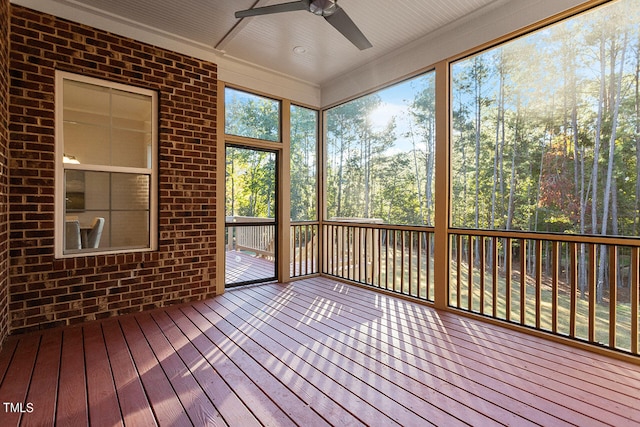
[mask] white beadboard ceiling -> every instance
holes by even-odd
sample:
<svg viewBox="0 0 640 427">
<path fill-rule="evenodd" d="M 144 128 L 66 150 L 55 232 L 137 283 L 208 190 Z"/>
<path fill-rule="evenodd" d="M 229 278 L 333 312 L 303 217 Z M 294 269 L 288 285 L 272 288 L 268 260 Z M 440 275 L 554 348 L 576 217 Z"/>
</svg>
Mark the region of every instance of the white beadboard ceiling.
<svg viewBox="0 0 640 427">
<path fill-rule="evenodd" d="M 37 8 L 37 3 L 55 3 L 109 18 L 113 21 L 157 32 L 167 37 L 213 50 L 221 54 L 320 86 L 345 73 L 365 64 L 491 4 L 506 0 L 339 0 L 339 4 L 373 44 L 373 48 L 361 52 L 323 19 L 305 11 L 300 11 L 240 19 L 234 18 L 234 11 L 288 2 L 281 0 L 41 0 L 38 2 L 14 2 Z M 303 54 L 295 54 L 293 48 L 302 45 L 307 51 Z"/>
<path fill-rule="evenodd" d="M 402 78 L 436 62 L 585 2 L 585 0 L 339 0 L 339 4 L 373 44 L 372 48 L 360 51 L 322 18 L 303 10 L 278 14 L 236 19 L 233 12 L 250 8 L 285 3 L 292 0 L 10 0 L 10 2 L 216 63 L 219 77 L 224 81 L 312 106 L 321 107 L 331 105 Z M 306 53 L 297 54 L 292 50 L 297 46 L 305 47 Z"/>
</svg>

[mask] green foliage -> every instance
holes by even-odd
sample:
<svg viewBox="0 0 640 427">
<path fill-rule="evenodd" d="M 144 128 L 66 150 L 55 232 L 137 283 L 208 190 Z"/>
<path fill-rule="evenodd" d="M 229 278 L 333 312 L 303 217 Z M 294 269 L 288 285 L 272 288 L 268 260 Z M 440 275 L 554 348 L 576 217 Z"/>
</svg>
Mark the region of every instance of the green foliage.
<svg viewBox="0 0 640 427">
<path fill-rule="evenodd" d="M 638 199 L 640 195 L 640 177 L 638 173 L 640 114 L 639 78 L 640 62 L 640 28 L 637 24 L 640 12 L 637 1 L 621 0 L 453 64 L 452 92 L 453 124 L 452 156 L 453 225 L 460 227 L 602 234 L 638 235 Z"/>
<path fill-rule="evenodd" d="M 225 88 L 225 133 L 235 135 L 270 141 L 280 141 L 280 103 L 270 99 L 228 88 Z"/>
<path fill-rule="evenodd" d="M 225 200 L 227 216 L 242 216 L 268 218 L 275 218 L 275 208 L 276 204 L 275 195 L 275 162 L 275 153 L 235 147 L 227 147 L 226 154 L 226 186 L 227 192 Z"/>
<path fill-rule="evenodd" d="M 291 221 L 309 221 L 317 219 L 317 153 L 318 131 L 318 115 L 316 111 L 296 106 L 291 106 L 291 146 L 290 151 L 291 159 L 290 163 L 291 171 Z"/>
<path fill-rule="evenodd" d="M 414 95 L 413 99 L 405 100 L 402 106 L 386 104 L 379 93 L 356 99 L 327 111 L 327 137 L 326 194 L 328 218 L 376 218 L 388 223 L 417 224 L 432 224 L 434 209 L 433 194 L 435 155 L 435 93 L 433 72 L 400 84 L 400 88 Z M 399 107 L 397 115 L 389 114 L 384 110 Z M 387 117 L 387 123 L 375 121 L 379 115 Z M 398 125 L 402 120 L 402 130 Z"/>
</svg>

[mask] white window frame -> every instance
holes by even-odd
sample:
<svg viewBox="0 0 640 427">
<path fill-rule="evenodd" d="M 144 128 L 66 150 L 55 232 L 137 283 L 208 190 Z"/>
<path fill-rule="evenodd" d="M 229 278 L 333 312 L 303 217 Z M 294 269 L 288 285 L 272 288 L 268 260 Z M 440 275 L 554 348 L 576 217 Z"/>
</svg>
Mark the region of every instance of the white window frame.
<svg viewBox="0 0 640 427">
<path fill-rule="evenodd" d="M 56 70 L 55 81 L 55 228 L 54 246 L 56 258 L 72 258 L 108 254 L 154 251 L 158 249 L 158 95 L 155 91 L 113 82 L 106 80 Z M 63 87 L 65 80 L 69 80 L 141 95 L 149 96 L 152 100 L 151 147 L 151 168 L 124 167 L 119 166 L 64 163 L 64 94 Z M 150 179 L 149 218 L 149 246 L 142 248 L 118 248 L 81 251 L 70 253 L 65 253 L 64 243 L 65 223 L 65 181 L 64 176 L 65 170 L 73 170 L 148 175 Z"/>
</svg>

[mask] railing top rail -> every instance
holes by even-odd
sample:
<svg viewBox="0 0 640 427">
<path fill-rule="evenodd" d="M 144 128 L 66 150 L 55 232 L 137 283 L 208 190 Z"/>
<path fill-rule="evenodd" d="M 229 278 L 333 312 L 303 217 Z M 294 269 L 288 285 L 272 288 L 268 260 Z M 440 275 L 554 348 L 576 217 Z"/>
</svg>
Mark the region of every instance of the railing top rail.
<svg viewBox="0 0 640 427">
<path fill-rule="evenodd" d="M 226 216 L 226 223 L 238 223 L 249 222 L 253 223 L 266 222 L 272 222 L 270 223 L 276 222 L 274 218 L 255 217 L 243 216 Z"/>
<path fill-rule="evenodd" d="M 525 231 L 503 230 L 482 230 L 472 229 L 450 228 L 448 234 L 506 238 L 535 240 L 548 241 L 556 241 L 572 243 L 600 244 L 607 245 L 630 246 L 640 246 L 640 237 L 605 236 L 573 234 L 530 232 Z"/>
<path fill-rule="evenodd" d="M 332 220 L 323 222 L 324 225 L 331 226 L 340 226 L 351 227 L 368 228 L 375 229 L 396 230 L 416 231 L 429 232 L 434 232 L 434 227 L 430 226 L 410 225 L 396 225 L 392 224 L 370 223 L 364 223 L 353 221 L 348 222 L 340 221 L 334 221 Z"/>
<path fill-rule="evenodd" d="M 333 217 L 328 219 L 328 221 L 345 222 L 367 223 L 380 224 L 384 223 L 384 220 L 380 218 L 373 218 L 353 217 Z"/>
</svg>

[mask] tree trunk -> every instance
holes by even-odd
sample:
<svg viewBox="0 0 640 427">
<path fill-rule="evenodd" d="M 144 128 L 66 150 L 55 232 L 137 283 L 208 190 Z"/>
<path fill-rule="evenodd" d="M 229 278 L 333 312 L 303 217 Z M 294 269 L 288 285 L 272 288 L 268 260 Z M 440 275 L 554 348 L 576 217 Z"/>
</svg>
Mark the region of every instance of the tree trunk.
<svg viewBox="0 0 640 427">
<path fill-rule="evenodd" d="M 612 192 L 614 188 L 613 179 L 613 173 L 615 161 L 615 146 L 619 113 L 619 109 L 621 101 L 621 89 L 623 76 L 627 39 L 628 36 L 626 32 L 623 37 L 623 41 L 619 72 L 618 76 L 612 75 L 612 79 L 616 79 L 613 97 L 612 127 L 609 142 L 608 164 L 603 199 L 603 210 L 601 232 L 603 236 L 607 234 L 608 221 Z M 597 298 L 598 302 L 602 302 L 602 298 L 604 283 L 604 277 L 607 253 L 603 249 L 600 254 L 600 258 L 597 287 Z M 612 61 L 615 61 L 615 51 L 612 49 Z"/>
<path fill-rule="evenodd" d="M 636 162 L 636 176 L 634 216 L 634 225 L 635 235 L 640 234 L 640 35 L 639 37 L 636 55 L 635 84 L 635 140 Z"/>
<path fill-rule="evenodd" d="M 596 125 L 596 131 L 594 141 L 594 148 L 591 183 L 591 194 L 592 199 L 591 206 L 591 232 L 595 234 L 598 229 L 597 219 L 598 215 L 597 209 L 598 191 L 599 162 L 602 130 L 602 124 L 604 111 L 603 111 L 605 99 L 606 75 L 605 40 L 605 36 L 603 31 L 600 40 L 600 85 Z"/>
</svg>

